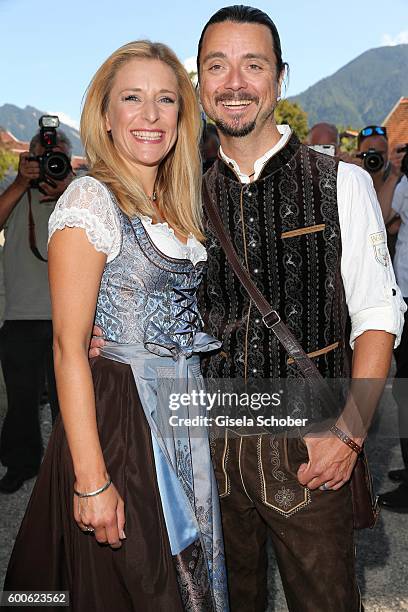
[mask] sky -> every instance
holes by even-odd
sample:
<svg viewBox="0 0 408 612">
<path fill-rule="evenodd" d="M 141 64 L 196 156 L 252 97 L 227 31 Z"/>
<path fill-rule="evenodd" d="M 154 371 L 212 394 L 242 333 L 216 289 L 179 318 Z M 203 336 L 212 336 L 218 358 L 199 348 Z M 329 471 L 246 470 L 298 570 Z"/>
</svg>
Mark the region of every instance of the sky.
<svg viewBox="0 0 408 612">
<path fill-rule="evenodd" d="M 204 2 L 181 0 L 71 0 L 65 2 L 48 0 L 0 0 L 0 104 L 9 103 L 22 107 L 30 105 L 47 112 L 57 112 L 74 122 L 79 121 L 82 97 L 91 78 L 101 64 L 115 49 L 132 40 L 147 38 L 169 44 L 182 61 L 195 56 L 201 29 L 212 14 L 229 2 L 212 0 Z M 290 64 L 290 77 L 286 95 L 298 94 L 322 78 L 330 75 L 368 49 L 389 44 L 408 43 L 408 0 L 324 0 L 250 0 L 256 6 L 269 14 L 277 26 L 281 38 L 283 57 Z"/>
</svg>

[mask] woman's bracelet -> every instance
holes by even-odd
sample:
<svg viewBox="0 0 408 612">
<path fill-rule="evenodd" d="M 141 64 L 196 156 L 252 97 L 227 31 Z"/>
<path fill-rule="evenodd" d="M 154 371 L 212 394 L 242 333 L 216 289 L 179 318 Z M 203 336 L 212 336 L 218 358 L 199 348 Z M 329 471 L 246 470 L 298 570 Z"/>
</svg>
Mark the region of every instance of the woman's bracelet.
<svg viewBox="0 0 408 612">
<path fill-rule="evenodd" d="M 362 451 L 362 447 L 360 446 L 355 442 L 344 432 L 335 425 L 333 425 L 330 429 L 330 431 L 357 454 L 360 454 Z"/>
<path fill-rule="evenodd" d="M 81 498 L 90 497 L 95 496 L 103 492 L 111 485 L 112 481 L 109 475 L 108 474 L 108 479 L 106 483 L 103 486 L 96 490 L 92 492 L 87 493 L 83 493 L 79 492 L 74 488 L 74 494 Z"/>
</svg>

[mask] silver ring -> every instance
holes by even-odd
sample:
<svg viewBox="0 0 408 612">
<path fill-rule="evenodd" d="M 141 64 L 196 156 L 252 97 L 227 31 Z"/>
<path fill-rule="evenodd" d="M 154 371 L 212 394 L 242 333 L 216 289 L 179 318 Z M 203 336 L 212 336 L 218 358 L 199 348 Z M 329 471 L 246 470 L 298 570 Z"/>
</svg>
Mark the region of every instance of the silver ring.
<svg viewBox="0 0 408 612">
<path fill-rule="evenodd" d="M 94 528 L 89 526 L 85 526 L 85 531 L 90 532 L 94 532 Z"/>
<path fill-rule="evenodd" d="M 330 487 L 326 484 L 328 483 L 324 483 L 318 488 L 323 491 L 330 490 Z"/>
</svg>

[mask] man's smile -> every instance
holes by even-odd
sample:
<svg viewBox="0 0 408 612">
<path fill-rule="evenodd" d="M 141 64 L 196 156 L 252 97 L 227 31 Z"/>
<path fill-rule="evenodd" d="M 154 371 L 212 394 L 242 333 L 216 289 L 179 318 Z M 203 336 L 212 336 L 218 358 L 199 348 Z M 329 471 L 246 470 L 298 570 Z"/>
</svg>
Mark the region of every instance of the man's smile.
<svg viewBox="0 0 408 612">
<path fill-rule="evenodd" d="M 222 105 L 226 108 L 238 108 L 245 107 L 251 104 L 252 100 L 232 100 L 230 101 L 226 101 L 222 102 Z"/>
</svg>

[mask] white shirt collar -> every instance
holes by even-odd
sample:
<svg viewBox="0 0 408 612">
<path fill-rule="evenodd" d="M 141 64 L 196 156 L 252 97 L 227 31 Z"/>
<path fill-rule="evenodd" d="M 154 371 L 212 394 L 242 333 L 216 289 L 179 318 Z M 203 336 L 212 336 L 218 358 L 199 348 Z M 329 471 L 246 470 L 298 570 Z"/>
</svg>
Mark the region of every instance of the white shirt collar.
<svg viewBox="0 0 408 612">
<path fill-rule="evenodd" d="M 266 162 L 274 155 L 285 146 L 291 135 L 292 131 L 289 125 L 276 125 L 281 137 L 278 142 L 261 157 L 254 162 L 254 174 L 253 181 L 257 180 Z M 221 157 L 229 166 L 233 168 L 242 183 L 250 183 L 250 177 L 242 173 L 237 163 L 223 152 L 222 148 L 220 145 L 219 153 Z"/>
</svg>

